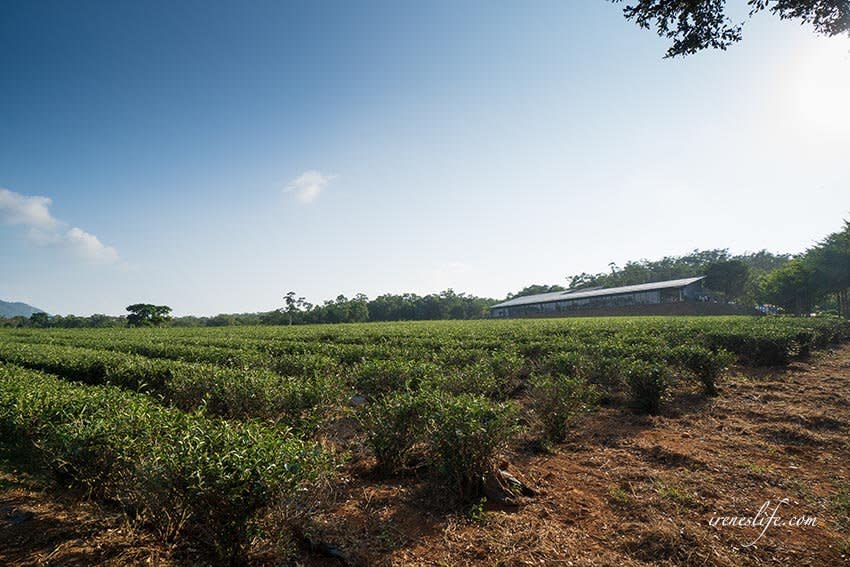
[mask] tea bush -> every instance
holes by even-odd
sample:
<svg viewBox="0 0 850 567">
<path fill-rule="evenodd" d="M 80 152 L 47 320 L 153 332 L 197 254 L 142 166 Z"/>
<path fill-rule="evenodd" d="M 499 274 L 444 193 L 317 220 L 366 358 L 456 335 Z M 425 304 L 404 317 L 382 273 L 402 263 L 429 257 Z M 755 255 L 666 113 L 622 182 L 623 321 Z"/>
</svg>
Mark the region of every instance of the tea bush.
<svg viewBox="0 0 850 567">
<path fill-rule="evenodd" d="M 432 459 L 437 473 L 443 484 L 460 500 L 466 502 L 480 495 L 483 485 L 483 477 L 492 467 L 495 454 L 505 447 L 517 429 L 518 407 L 512 403 L 494 403 L 481 396 L 469 395 L 452 396 L 441 392 L 435 392 L 430 395 L 431 411 L 427 428 Z"/>
<path fill-rule="evenodd" d="M 365 360 L 353 367 L 352 372 L 353 376 L 352 381 L 356 391 L 371 398 L 375 398 L 381 395 L 404 388 L 410 379 L 415 367 L 411 360 L 403 359 L 394 359 L 390 360 L 380 359 Z"/>
<path fill-rule="evenodd" d="M 634 360 L 629 363 L 627 373 L 627 381 L 631 392 L 632 402 L 638 410 L 653 415 L 659 413 L 663 402 L 668 398 L 671 384 L 671 374 L 669 368 L 662 363 L 647 362 L 642 360 Z"/>
<path fill-rule="evenodd" d="M 577 418 L 591 410 L 599 401 L 600 393 L 598 388 L 588 383 L 581 377 L 574 374 L 557 373 L 534 375 L 531 379 L 531 388 L 532 404 L 536 418 L 542 423 L 544 436 L 551 441 L 563 441 L 569 429 Z"/>
<path fill-rule="evenodd" d="M 94 496 L 119 502 L 129 511 L 170 539 L 184 536 L 192 538 L 221 560 L 232 561 L 244 555 L 252 519 L 272 500 L 285 498 L 300 487 L 332 472 L 332 460 L 318 445 L 256 424 L 221 421 L 160 406 L 149 397 L 108 386 L 77 385 L 40 373 L 0 363 L 0 429 L 30 448 L 40 461 L 63 477 L 89 489 Z"/>
<path fill-rule="evenodd" d="M 404 468 L 414 446 L 427 439 L 426 418 L 430 412 L 430 399 L 419 392 L 404 391 L 388 395 L 369 407 L 360 419 L 366 433 L 366 443 L 372 450 L 378 462 L 378 467 L 387 472 L 399 472 Z"/>
<path fill-rule="evenodd" d="M 361 420 L 366 432 L 367 443 L 377 458 L 379 467 L 387 472 L 403 471 L 414 448 L 420 446 L 438 480 L 457 500 L 466 501 L 480 494 L 482 478 L 492 465 L 492 460 L 498 451 L 505 447 L 517 429 L 518 405 L 511 403 L 495 403 L 482 396 L 468 394 L 454 395 L 440 390 L 421 390 L 416 392 L 408 391 L 387 395 L 366 411 Z"/>
<path fill-rule="evenodd" d="M 729 352 L 722 349 L 714 352 L 697 345 L 680 345 L 669 350 L 666 358 L 672 364 L 686 370 L 695 376 L 701 383 L 706 396 L 717 396 L 717 380 L 734 360 L 734 356 Z"/>
<path fill-rule="evenodd" d="M 574 351 L 565 351 L 552 354 L 545 358 L 539 366 L 541 371 L 552 374 L 557 374 L 567 376 L 583 376 L 588 373 L 592 364 L 587 356 Z"/>
</svg>

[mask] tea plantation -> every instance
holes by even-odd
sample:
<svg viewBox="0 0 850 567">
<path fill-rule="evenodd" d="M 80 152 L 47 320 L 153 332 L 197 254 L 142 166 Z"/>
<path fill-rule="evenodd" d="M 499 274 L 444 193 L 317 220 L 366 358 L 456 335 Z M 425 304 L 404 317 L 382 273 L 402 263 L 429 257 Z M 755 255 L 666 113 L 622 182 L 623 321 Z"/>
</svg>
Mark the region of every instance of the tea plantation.
<svg viewBox="0 0 850 567">
<path fill-rule="evenodd" d="M 459 503 L 474 502 L 482 492 L 482 479 L 500 454 L 513 450 L 550 449 L 567 438 L 578 419 L 601 404 L 621 405 L 639 413 L 662 413 L 670 397 L 683 390 L 705 396 L 724 396 L 723 375 L 730 366 L 777 366 L 850 338 L 850 324 L 834 319 L 720 317 L 716 318 L 613 318 L 352 324 L 327 326 L 52 330 L 8 329 L 0 331 L 0 432 L 4 446 L 26 454 L 33 465 L 56 477 L 56 490 L 73 485 L 86 491 L 92 498 L 115 505 L 164 541 L 188 541 L 213 561 L 240 562 L 257 541 L 299 532 L 353 451 L 366 454 L 376 475 L 427 475 L 435 489 Z M 335 434 L 342 423 L 353 424 L 350 435 Z"/>
</svg>

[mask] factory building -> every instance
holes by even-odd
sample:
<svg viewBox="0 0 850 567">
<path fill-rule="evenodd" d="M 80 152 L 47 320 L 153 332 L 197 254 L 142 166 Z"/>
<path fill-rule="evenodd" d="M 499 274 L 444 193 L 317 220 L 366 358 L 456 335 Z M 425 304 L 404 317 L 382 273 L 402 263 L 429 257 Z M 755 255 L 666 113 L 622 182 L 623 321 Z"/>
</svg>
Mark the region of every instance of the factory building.
<svg viewBox="0 0 850 567">
<path fill-rule="evenodd" d="M 625 313 L 635 312 L 634 306 L 643 306 L 694 303 L 706 302 L 709 297 L 703 288 L 704 277 L 693 277 L 681 279 L 611 288 L 589 288 L 545 293 L 514 298 L 491 307 L 491 316 L 498 318 L 544 315 L 563 315 L 580 314 L 584 311 L 597 311 L 614 314 L 620 309 Z"/>
</svg>

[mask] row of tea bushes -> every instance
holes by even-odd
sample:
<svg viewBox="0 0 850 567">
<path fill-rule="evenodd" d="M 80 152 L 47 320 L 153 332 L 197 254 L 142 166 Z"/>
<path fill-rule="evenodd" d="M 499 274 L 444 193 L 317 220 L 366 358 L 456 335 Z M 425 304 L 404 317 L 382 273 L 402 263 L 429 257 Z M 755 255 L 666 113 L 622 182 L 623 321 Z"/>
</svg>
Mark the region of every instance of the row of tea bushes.
<svg viewBox="0 0 850 567">
<path fill-rule="evenodd" d="M 163 407 L 147 396 L 108 386 L 92 386 L 68 382 L 43 373 L 0 363 L 0 431 L 6 443 L 12 440 L 31 452 L 35 460 L 65 480 L 88 489 L 95 498 L 119 503 L 127 512 L 153 528 L 166 539 L 187 538 L 208 550 L 219 562 L 236 560 L 245 554 L 253 522 L 271 505 L 283 503 L 333 472 L 333 461 L 320 447 L 279 430 L 252 423 L 231 422 Z"/>
<path fill-rule="evenodd" d="M 641 318 L 618 318 L 400 323 L 330 326 L 225 328 L 221 329 L 103 329 L 10 330 L 3 333 L 7 339 L 26 342 L 54 342 L 67 346 L 80 346 L 182 361 L 207 363 L 234 368 L 269 369 L 288 376 L 306 375 L 315 372 L 332 372 L 364 362 L 399 359 L 432 363 L 442 367 L 461 367 L 497 357 L 520 357 L 532 360 L 557 352 L 586 350 L 612 344 L 625 348 L 647 346 L 662 348 L 684 345 L 701 346 L 710 350 L 726 349 L 748 364 L 760 365 L 783 364 L 790 358 L 847 338 L 850 334 L 850 323 L 832 319 L 773 317 L 705 317 L 701 318 L 645 317 Z"/>
<path fill-rule="evenodd" d="M 242 348 L 234 348 L 232 342 L 230 346 L 207 344 L 187 343 L 178 339 L 170 340 L 166 337 L 156 340 L 148 340 L 141 337 L 123 336 L 107 336 L 102 333 L 95 333 L 78 330 L 76 335 L 46 333 L 40 334 L 32 332 L 13 336 L 16 341 L 32 344 L 44 344 L 56 346 L 69 346 L 111 351 L 179 361 L 212 364 L 235 368 L 245 368 L 268 367 L 272 364 L 269 356 L 259 352 Z"/>
<path fill-rule="evenodd" d="M 109 384 L 136 391 L 150 393 L 181 409 L 190 411 L 202 406 L 209 412 L 222 417 L 240 419 L 256 418 L 296 426 L 312 421 L 315 413 L 338 402 L 343 390 L 337 375 L 316 372 L 299 378 L 286 377 L 264 369 L 244 370 L 211 365 L 150 358 L 117 352 L 65 346 L 8 342 L 0 344 L 0 360 L 93 385 Z"/>
</svg>

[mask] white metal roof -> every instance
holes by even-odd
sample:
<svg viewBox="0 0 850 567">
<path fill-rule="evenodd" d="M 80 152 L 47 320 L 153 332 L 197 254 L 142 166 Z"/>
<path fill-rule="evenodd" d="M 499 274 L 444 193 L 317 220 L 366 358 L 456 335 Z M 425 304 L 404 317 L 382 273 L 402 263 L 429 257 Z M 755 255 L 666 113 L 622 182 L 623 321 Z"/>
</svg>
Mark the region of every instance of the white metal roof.
<svg viewBox="0 0 850 567">
<path fill-rule="evenodd" d="M 618 287 L 587 290 L 589 291 L 571 290 L 545 293 L 519 297 L 491 306 L 491 308 L 510 307 L 515 306 L 585 298 L 605 296 L 673 288 L 681 288 L 703 279 L 706 276 L 695 277 Z"/>
</svg>

